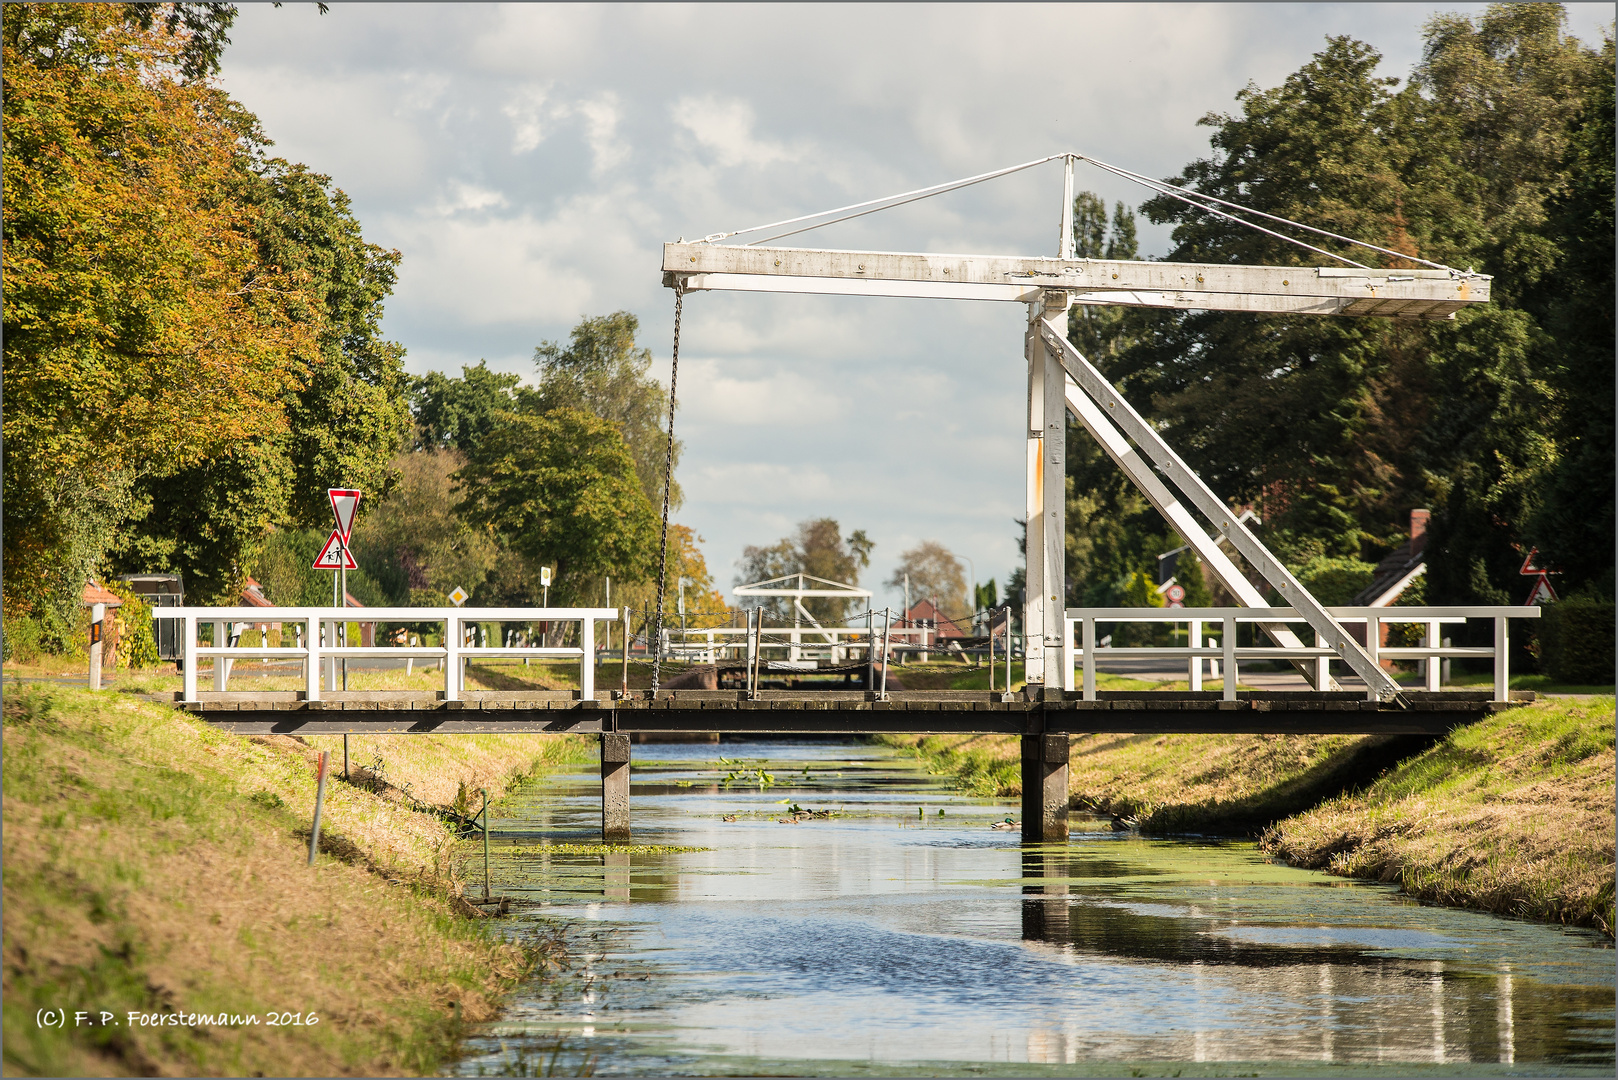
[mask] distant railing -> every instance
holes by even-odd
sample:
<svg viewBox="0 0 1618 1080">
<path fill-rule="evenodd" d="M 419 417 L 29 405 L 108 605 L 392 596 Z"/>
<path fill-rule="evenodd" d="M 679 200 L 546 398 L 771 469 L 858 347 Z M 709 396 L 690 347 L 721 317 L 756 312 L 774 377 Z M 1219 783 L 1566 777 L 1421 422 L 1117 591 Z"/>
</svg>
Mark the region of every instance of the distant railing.
<svg viewBox="0 0 1618 1080">
<path fill-rule="evenodd" d="M 347 659 L 443 660 L 446 700 L 460 700 L 464 685 L 464 662 L 475 658 L 578 658 L 582 696 L 591 699 L 595 690 L 595 624 L 626 620 L 626 612 L 611 608 L 355 608 L 175 607 L 153 609 L 153 619 L 181 621 L 180 642 L 184 702 L 197 702 L 198 660 L 213 658 L 213 689 L 225 691 L 231 662 L 240 659 L 302 660 L 305 700 L 320 701 L 322 665 L 326 665 L 330 690 L 337 688 L 337 663 Z M 562 647 L 539 645 L 467 645 L 467 630 L 474 624 L 488 622 L 579 624 L 578 646 Z M 349 646 L 342 643 L 338 627 L 351 622 L 374 623 L 437 623 L 443 626 L 441 646 Z M 296 646 L 230 646 L 235 627 L 255 624 L 281 624 L 284 643 L 287 626 L 293 627 Z M 213 624 L 213 643 L 205 646 L 197 640 L 200 625 Z"/>
<path fill-rule="evenodd" d="M 750 634 L 758 633 L 760 653 L 767 658 L 771 652 L 784 653 L 786 661 L 829 660 L 834 663 L 844 660 L 845 654 L 866 653 L 882 649 L 885 635 L 890 644 L 925 649 L 933 645 L 936 629 L 928 626 L 875 628 L 781 626 L 750 629 L 746 627 L 683 628 L 664 625 L 664 656 L 709 664 L 738 659 L 751 661 Z"/>
<path fill-rule="evenodd" d="M 1185 657 L 1191 691 L 1201 690 L 1204 661 L 1213 660 L 1223 666 L 1223 699 L 1235 701 L 1238 665 L 1241 660 L 1313 660 L 1313 689 L 1329 687 L 1331 661 L 1339 656 L 1338 650 L 1320 645 L 1289 648 L 1270 646 L 1237 647 L 1237 629 L 1239 623 L 1303 623 L 1307 619 L 1292 608 L 1067 608 L 1061 669 L 1067 690 L 1079 689 L 1081 663 L 1084 700 L 1096 700 L 1096 666 L 1090 659 Z M 1439 660 L 1454 658 L 1490 658 L 1494 665 L 1494 700 L 1509 700 L 1509 619 L 1539 619 L 1540 608 L 1495 606 L 1413 607 L 1337 607 L 1325 609 L 1338 623 L 1365 625 L 1365 648 L 1373 660 L 1426 660 L 1425 689 L 1435 691 L 1440 688 Z M 1165 623 L 1188 628 L 1187 646 L 1100 647 L 1096 642 L 1096 623 Z M 1494 639 L 1490 647 L 1451 647 L 1440 644 L 1440 627 L 1474 618 L 1493 619 Z M 1422 646 L 1382 647 L 1381 624 L 1425 624 Z M 1221 635 L 1216 646 L 1203 637 L 1205 627 Z"/>
</svg>

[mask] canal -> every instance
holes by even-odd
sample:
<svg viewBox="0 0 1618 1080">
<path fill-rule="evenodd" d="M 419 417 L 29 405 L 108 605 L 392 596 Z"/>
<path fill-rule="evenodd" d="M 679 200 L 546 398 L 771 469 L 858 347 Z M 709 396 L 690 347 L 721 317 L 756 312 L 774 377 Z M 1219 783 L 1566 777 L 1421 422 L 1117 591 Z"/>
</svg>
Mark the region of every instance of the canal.
<svg viewBox="0 0 1618 1080">
<path fill-rule="evenodd" d="M 1027 847 L 992 824 L 1018 814 L 1016 802 L 964 798 L 901 751 L 849 741 L 635 745 L 632 814 L 638 851 L 599 852 L 599 781 L 593 772 L 550 777 L 507 800 L 491 821 L 492 890 L 523 901 L 504 926 L 519 936 L 565 921 L 574 954 L 568 971 L 524 986 L 501 1021 L 468 1040 L 457 1075 L 1214 1075 L 1282 1073 L 1607 1074 L 1614 1070 L 1614 951 L 1602 935 L 1414 904 L 1387 886 L 1274 865 L 1248 841 L 1208 838 L 1151 839 L 1079 816 L 1068 844 Z M 468 874 L 482 890 L 481 845 Z"/>
</svg>

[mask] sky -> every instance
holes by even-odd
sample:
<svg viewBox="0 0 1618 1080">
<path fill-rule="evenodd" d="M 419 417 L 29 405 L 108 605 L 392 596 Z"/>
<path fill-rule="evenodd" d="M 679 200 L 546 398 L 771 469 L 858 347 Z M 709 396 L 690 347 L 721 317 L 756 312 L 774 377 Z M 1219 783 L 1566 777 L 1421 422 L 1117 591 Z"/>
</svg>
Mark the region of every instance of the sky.
<svg viewBox="0 0 1618 1080">
<path fill-rule="evenodd" d="M 771 222 L 1073 150 L 1161 178 L 1210 153 L 1202 116 L 1237 110 L 1235 96 L 1246 84 L 1274 87 L 1337 34 L 1356 36 L 1382 51 L 1384 74 L 1406 77 L 1420 56 L 1421 27 L 1435 11 L 1482 12 L 1473 4 L 625 5 L 333 4 L 323 17 L 312 4 L 243 4 L 223 63 L 222 86 L 260 118 L 279 155 L 329 175 L 350 197 L 367 239 L 404 255 L 383 330 L 407 349 L 407 370 L 455 373 L 477 361 L 532 379 L 535 346 L 565 339 L 583 316 L 632 311 L 658 378 L 668 383 L 675 297 L 661 285 L 661 244 Z M 882 605 L 900 597 L 884 586 L 905 549 L 935 539 L 961 557 L 972 580 L 1004 579 L 1020 562 L 1017 520 L 1023 515 L 1024 307 L 1009 303 L 706 292 L 688 295 L 684 304 L 676 422 L 685 500 L 673 518 L 697 530 L 717 585 L 728 593 L 744 545 L 769 545 L 809 518 L 831 517 L 877 542 L 862 582 Z M 788 244 L 870 250 L 1056 255 L 1062 198 L 1061 165 L 1051 165 L 792 238 Z M 1611 4 L 1569 4 L 1569 30 L 1591 42 L 1613 21 Z M 1138 206 L 1142 190 L 1081 165 L 1075 187 Z M 1168 251 L 1168 230 L 1140 221 L 1143 258 Z"/>
</svg>

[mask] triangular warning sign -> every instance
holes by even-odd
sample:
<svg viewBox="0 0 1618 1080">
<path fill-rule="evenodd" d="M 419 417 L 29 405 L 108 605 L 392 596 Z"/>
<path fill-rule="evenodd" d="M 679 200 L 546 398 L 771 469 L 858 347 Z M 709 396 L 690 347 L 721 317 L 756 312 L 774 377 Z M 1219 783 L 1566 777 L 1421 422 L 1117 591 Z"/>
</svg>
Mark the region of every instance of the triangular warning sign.
<svg viewBox="0 0 1618 1080">
<path fill-rule="evenodd" d="M 1528 598 L 1525 602 L 1525 606 L 1535 606 L 1542 603 L 1554 603 L 1558 599 L 1545 574 L 1540 574 L 1532 589 Z"/>
<path fill-rule="evenodd" d="M 337 530 L 341 535 L 345 543 L 351 535 L 358 504 L 362 493 L 358 490 L 346 489 L 328 489 L 328 494 L 337 524 Z"/>
<path fill-rule="evenodd" d="M 317 570 L 327 570 L 358 569 L 357 565 L 339 533 L 334 530 L 313 563 L 313 568 Z"/>
</svg>

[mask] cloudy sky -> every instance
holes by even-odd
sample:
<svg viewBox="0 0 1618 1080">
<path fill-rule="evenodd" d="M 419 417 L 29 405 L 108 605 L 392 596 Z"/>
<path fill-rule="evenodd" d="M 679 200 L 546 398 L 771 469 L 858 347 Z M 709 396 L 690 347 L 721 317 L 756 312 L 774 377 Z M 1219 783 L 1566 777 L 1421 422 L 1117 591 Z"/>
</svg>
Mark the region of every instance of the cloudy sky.
<svg viewBox="0 0 1618 1080">
<path fill-rule="evenodd" d="M 778 220 L 1074 149 L 1158 177 L 1208 153 L 1203 114 L 1231 110 L 1243 85 L 1275 86 L 1335 34 L 1358 36 L 1383 52 L 1385 73 L 1404 77 L 1419 57 L 1421 24 L 1436 10 L 1481 11 L 1467 4 L 722 5 L 332 4 L 325 17 L 308 4 L 244 4 L 223 66 L 224 87 L 259 116 L 281 155 L 327 173 L 349 194 L 369 240 L 403 252 L 401 275 L 384 324 L 416 373 L 477 363 L 531 377 L 534 346 L 565 337 L 582 315 L 634 312 L 660 378 L 668 380 L 674 296 L 660 285 L 661 243 Z M 878 593 L 903 549 L 932 538 L 970 560 L 977 579 L 1003 579 L 1019 560 L 1014 537 L 1022 503 L 1023 309 L 1017 304 L 705 293 L 686 299 L 676 427 L 687 448 L 680 475 L 688 500 L 675 517 L 699 531 L 718 584 L 728 590 L 743 545 L 772 543 L 805 518 L 830 516 L 878 543 L 863 583 Z M 862 249 L 1055 255 L 1062 173 L 1055 163 L 988 184 L 794 238 L 788 243 Z M 1610 4 L 1569 5 L 1572 32 L 1593 41 L 1613 18 Z M 1140 190 L 1082 168 L 1077 185 L 1137 205 Z M 1167 251 L 1167 234 L 1145 226 L 1146 255 Z"/>
</svg>

